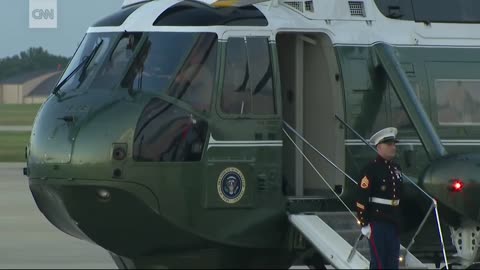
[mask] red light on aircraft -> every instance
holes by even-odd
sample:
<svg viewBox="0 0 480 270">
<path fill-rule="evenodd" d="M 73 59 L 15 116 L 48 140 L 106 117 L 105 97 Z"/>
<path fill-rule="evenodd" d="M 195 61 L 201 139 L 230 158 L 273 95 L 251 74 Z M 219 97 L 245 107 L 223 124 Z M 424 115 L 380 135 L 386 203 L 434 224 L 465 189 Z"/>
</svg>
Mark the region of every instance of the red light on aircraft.
<svg viewBox="0 0 480 270">
<path fill-rule="evenodd" d="M 451 191 L 455 192 L 459 192 L 463 190 L 464 186 L 464 184 L 462 180 L 458 179 L 453 179 L 453 181 L 450 187 Z"/>
</svg>

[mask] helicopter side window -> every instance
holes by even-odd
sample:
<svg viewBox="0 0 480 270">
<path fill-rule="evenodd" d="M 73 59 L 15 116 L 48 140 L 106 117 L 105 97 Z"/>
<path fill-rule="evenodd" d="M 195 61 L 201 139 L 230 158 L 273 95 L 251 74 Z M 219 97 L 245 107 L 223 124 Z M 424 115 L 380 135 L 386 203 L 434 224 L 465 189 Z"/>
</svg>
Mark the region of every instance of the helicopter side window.
<svg viewBox="0 0 480 270">
<path fill-rule="evenodd" d="M 117 44 L 115 48 L 107 58 L 104 65 L 92 83 L 92 88 L 111 88 L 115 86 L 119 81 L 120 76 L 122 76 L 133 55 L 135 49 L 138 44 L 141 37 L 141 33 L 125 33 L 122 37 Z"/>
<path fill-rule="evenodd" d="M 221 103 L 221 108 L 224 113 L 241 115 L 248 114 L 266 115 L 275 113 L 274 99 L 272 79 L 271 58 L 268 43 L 268 38 L 264 37 L 257 37 L 253 38 L 230 38 L 227 44 L 226 54 L 225 73 Z"/>
<path fill-rule="evenodd" d="M 480 125 L 480 114 L 477 108 L 480 106 L 480 92 L 478 88 L 480 81 L 476 80 L 461 80 L 439 79 L 435 81 L 438 121 L 440 125 L 459 125 L 463 126 L 472 125 Z"/>
</svg>

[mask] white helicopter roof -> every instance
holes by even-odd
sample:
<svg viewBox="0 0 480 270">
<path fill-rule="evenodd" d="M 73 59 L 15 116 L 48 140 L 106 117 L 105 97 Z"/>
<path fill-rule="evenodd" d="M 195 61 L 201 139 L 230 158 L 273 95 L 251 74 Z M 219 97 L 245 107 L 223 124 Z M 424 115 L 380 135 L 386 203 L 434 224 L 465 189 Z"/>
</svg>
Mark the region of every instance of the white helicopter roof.
<svg viewBox="0 0 480 270">
<path fill-rule="evenodd" d="M 243 5 L 252 4 L 260 2 L 269 1 L 267 0 L 252 1 L 250 0 L 237 0 L 233 1 L 227 0 L 229 1 L 221 0 L 222 1 L 214 0 L 200 0 L 203 2 L 208 4 L 212 4 L 215 2 L 223 3 L 228 4 L 232 6 L 238 6 Z M 133 5 L 138 3 L 151 1 L 153 0 L 124 0 L 123 5 L 122 3 L 122 8 Z"/>
<path fill-rule="evenodd" d="M 252 4 L 260 10 L 268 21 L 268 25 L 263 27 L 253 26 L 230 26 L 226 25 L 198 26 L 154 26 L 153 23 L 159 15 L 169 8 L 183 1 L 181 0 L 124 0 L 122 7 L 127 7 L 140 2 L 147 2 L 135 10 L 125 21 L 122 25 L 114 27 L 91 27 L 87 32 L 122 31 L 173 31 L 186 32 L 201 31 L 216 32 L 222 38 L 225 32 L 234 30 L 252 33 L 261 29 L 271 32 L 272 37 L 279 32 L 293 31 L 298 32 L 322 32 L 329 36 L 333 44 L 344 44 L 369 45 L 378 42 L 384 42 L 400 46 L 459 46 L 480 47 L 480 24 L 437 23 L 427 24 L 421 22 L 397 20 L 385 17 L 378 9 L 374 0 L 242 0 L 198 0 L 213 7 L 226 7 L 243 6 Z"/>
<path fill-rule="evenodd" d="M 124 1 L 121 7 L 123 8 L 128 6 L 142 2 L 145 2 L 145 0 L 124 0 Z"/>
</svg>

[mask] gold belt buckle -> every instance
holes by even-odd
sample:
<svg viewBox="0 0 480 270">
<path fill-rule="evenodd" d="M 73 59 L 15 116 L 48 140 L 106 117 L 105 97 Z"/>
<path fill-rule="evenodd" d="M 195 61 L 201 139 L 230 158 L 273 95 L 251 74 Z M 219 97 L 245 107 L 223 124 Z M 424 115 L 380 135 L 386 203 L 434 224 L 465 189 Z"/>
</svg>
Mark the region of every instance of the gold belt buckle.
<svg viewBox="0 0 480 270">
<path fill-rule="evenodd" d="M 397 200 L 392 200 L 392 206 L 398 206 L 399 205 L 399 201 Z"/>
</svg>

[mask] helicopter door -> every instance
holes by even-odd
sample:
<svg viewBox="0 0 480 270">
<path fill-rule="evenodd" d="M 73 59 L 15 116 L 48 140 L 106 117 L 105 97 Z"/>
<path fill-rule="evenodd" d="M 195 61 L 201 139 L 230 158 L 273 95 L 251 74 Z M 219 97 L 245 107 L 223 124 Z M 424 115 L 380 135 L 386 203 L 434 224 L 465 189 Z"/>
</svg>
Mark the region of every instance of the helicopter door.
<svg viewBox="0 0 480 270">
<path fill-rule="evenodd" d="M 277 89 L 275 78 L 274 45 L 270 42 L 271 36 L 270 32 L 250 32 L 246 33 L 234 32 L 225 33 L 220 43 L 222 47 L 222 58 L 219 88 L 216 94 L 216 118 L 212 127 L 207 152 L 209 179 L 214 182 L 207 184 L 207 206 L 212 207 L 260 207 L 263 202 L 260 198 L 274 194 L 281 195 L 281 157 L 282 145 L 281 118 L 279 112 Z"/>
<path fill-rule="evenodd" d="M 279 58 L 279 65 L 282 88 L 282 98 L 283 118 L 288 123 L 316 148 L 340 168 L 344 169 L 345 160 L 344 131 L 336 120 L 335 114 L 343 118 L 344 108 L 341 84 L 339 80 L 339 70 L 334 48 L 328 36 L 322 33 L 298 33 L 287 32 L 278 34 L 276 38 Z M 283 164 L 283 175 L 286 180 L 288 194 L 298 196 L 335 196 L 298 151 L 289 139 L 285 137 L 284 141 Z M 292 138 L 314 165 L 329 184 L 336 189 L 337 194 L 341 192 L 344 180 L 344 176 L 297 137 L 293 136 Z"/>
</svg>

